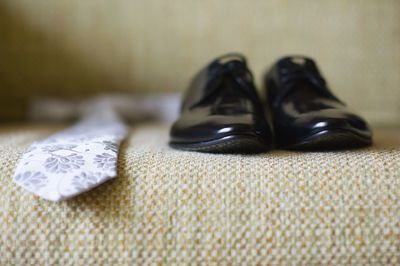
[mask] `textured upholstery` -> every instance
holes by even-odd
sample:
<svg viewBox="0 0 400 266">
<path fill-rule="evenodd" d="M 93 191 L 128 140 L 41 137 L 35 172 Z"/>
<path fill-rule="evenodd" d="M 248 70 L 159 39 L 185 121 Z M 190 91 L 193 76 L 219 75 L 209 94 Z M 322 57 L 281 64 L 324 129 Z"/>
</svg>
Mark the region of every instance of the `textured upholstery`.
<svg viewBox="0 0 400 266">
<path fill-rule="evenodd" d="M 45 201 L 26 192 L 12 182 L 13 170 L 24 149 L 33 141 L 49 134 L 60 127 L 19 125 L 0 128 L 0 265 L 146 265 L 163 263 L 181 265 L 195 264 L 210 265 L 287 265 L 291 264 L 314 265 L 400 265 L 400 130 L 381 130 L 376 133 L 376 146 L 367 149 L 338 152 L 315 152 L 309 153 L 278 151 L 257 155 L 216 155 L 176 151 L 167 147 L 168 127 L 164 125 L 149 124 L 133 127 L 129 139 L 124 143 L 119 161 L 119 177 L 90 192 L 69 201 L 58 203 Z"/>
</svg>

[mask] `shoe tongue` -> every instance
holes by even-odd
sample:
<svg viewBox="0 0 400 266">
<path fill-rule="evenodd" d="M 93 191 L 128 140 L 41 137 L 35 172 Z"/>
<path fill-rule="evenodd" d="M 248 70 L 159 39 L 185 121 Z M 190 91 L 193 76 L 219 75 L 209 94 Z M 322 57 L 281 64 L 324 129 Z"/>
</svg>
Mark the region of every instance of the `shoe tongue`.
<svg viewBox="0 0 400 266">
<path fill-rule="evenodd" d="M 315 66 L 315 62 L 310 58 L 303 56 L 290 56 L 282 58 L 278 62 L 278 64 L 282 66 L 289 66 L 304 67 Z"/>
<path fill-rule="evenodd" d="M 289 70 L 291 69 L 294 70 L 299 70 L 301 69 L 309 71 L 318 74 L 320 73 L 316 64 L 314 60 L 308 57 L 302 56 L 290 56 L 283 58 L 278 61 L 278 66 L 281 68 L 285 68 Z"/>
<path fill-rule="evenodd" d="M 213 65 L 224 65 L 232 63 L 239 63 L 246 64 L 246 60 L 244 56 L 242 54 L 236 53 L 228 53 L 217 58 L 210 64 Z"/>
<path fill-rule="evenodd" d="M 208 69 L 209 73 L 211 76 L 216 75 L 223 73 L 227 73 L 231 71 L 237 75 L 244 74 L 248 73 L 247 69 L 246 58 L 242 55 L 238 53 L 229 53 L 231 54 L 226 54 L 221 56 L 217 58 L 209 64 Z"/>
</svg>

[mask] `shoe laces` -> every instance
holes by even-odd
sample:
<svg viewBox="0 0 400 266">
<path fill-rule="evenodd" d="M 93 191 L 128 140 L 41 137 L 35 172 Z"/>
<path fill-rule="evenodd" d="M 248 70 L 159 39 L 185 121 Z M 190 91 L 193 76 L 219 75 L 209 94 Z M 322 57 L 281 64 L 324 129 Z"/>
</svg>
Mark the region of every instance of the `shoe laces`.
<svg viewBox="0 0 400 266">
<path fill-rule="evenodd" d="M 280 81 L 284 91 L 280 93 L 280 101 L 284 98 L 292 91 L 299 80 L 302 80 L 311 83 L 313 88 L 323 95 L 329 98 L 339 101 L 330 91 L 324 78 L 320 74 L 316 66 L 312 64 L 310 65 L 305 64 L 301 65 L 295 64 L 284 65 L 280 70 L 281 72 L 281 77 Z"/>
<path fill-rule="evenodd" d="M 213 95 L 215 95 L 219 91 L 223 89 L 222 83 L 226 78 L 230 78 L 238 85 L 237 88 L 241 90 L 247 96 L 254 101 L 258 101 L 258 97 L 256 91 L 253 81 L 253 76 L 247 66 L 245 58 L 239 54 L 229 54 L 217 59 L 211 63 L 209 70 L 209 80 L 204 89 L 204 97 L 198 102 L 193 105 L 192 108 L 196 106 L 200 105 L 209 99 Z"/>
</svg>

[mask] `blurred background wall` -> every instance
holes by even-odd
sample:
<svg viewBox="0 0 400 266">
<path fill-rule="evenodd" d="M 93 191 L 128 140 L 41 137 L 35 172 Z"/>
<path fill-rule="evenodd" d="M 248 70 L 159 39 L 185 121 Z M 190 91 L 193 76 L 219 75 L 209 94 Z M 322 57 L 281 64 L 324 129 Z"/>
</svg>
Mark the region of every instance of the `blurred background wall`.
<svg viewBox="0 0 400 266">
<path fill-rule="evenodd" d="M 26 104 L 32 97 L 45 96 L 73 97 L 90 95 L 96 92 L 117 91 L 140 93 L 160 91 L 183 91 L 193 74 L 213 57 L 229 51 L 239 51 L 247 55 L 259 85 L 263 73 L 278 57 L 288 54 L 305 54 L 316 58 L 322 70 L 336 94 L 375 125 L 400 124 L 400 0 L 337 0 L 333 1 L 307 0 L 222 0 L 218 1 L 210 0 L 112 0 L 0 0 L 0 121 L 22 119 Z"/>
</svg>

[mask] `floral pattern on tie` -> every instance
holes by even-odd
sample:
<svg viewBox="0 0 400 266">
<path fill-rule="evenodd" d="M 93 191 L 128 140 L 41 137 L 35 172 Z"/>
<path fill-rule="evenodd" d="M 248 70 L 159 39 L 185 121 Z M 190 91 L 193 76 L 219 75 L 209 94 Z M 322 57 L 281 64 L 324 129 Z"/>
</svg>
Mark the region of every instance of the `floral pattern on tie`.
<svg viewBox="0 0 400 266">
<path fill-rule="evenodd" d="M 75 125 L 49 137 L 45 140 L 34 142 L 24 153 L 15 173 L 14 180 L 17 184 L 34 193 L 46 199 L 56 201 L 69 198 L 91 189 L 101 184 L 117 175 L 117 157 L 120 144 L 127 134 L 126 126 L 123 124 L 112 110 L 102 110 L 99 112 L 94 112 Z"/>
</svg>

